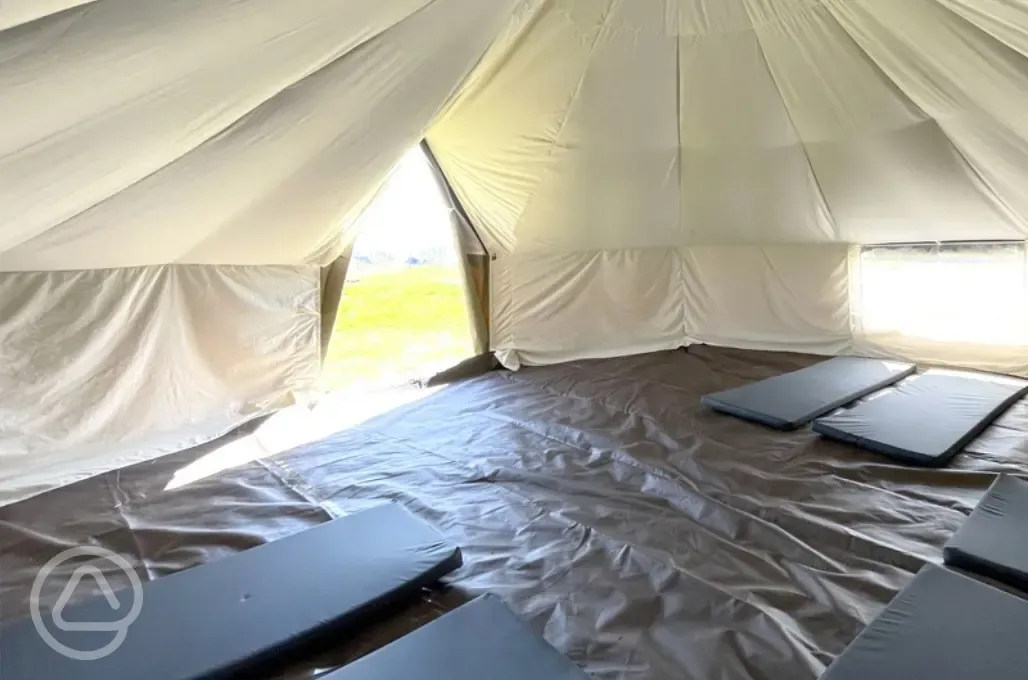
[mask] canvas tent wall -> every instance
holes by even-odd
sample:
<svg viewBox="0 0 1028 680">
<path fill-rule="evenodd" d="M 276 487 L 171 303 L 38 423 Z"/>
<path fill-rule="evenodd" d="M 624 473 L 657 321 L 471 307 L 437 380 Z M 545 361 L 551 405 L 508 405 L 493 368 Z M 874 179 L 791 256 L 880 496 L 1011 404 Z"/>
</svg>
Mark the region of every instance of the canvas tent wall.
<svg viewBox="0 0 1028 680">
<path fill-rule="evenodd" d="M 1028 340 L 941 342 L 866 323 L 866 244 L 1007 241 L 1023 244 L 1028 222 L 1028 5 L 1005 0 L 253 0 L 5 0 L 0 9 L 0 470 L 10 490 L 41 488 L 155 453 L 135 443 L 162 430 L 171 449 L 186 426 L 208 434 L 311 389 L 317 376 L 328 267 L 352 240 L 350 226 L 401 154 L 425 136 L 491 260 L 489 342 L 507 366 L 664 349 L 697 342 L 824 353 L 873 352 L 1020 372 L 1028 370 Z M 1015 295 L 1008 315 L 1028 318 Z"/>
<path fill-rule="evenodd" d="M 546 4 L 501 69 L 464 94 L 460 105 L 428 134 L 446 173 L 497 260 L 493 265 L 493 346 L 508 365 L 671 348 L 692 342 L 819 352 L 897 353 L 920 360 L 953 361 L 1016 372 L 1028 366 L 1025 346 L 954 346 L 890 334 L 866 333 L 862 326 L 860 244 L 907 242 L 1023 240 L 1028 228 L 1028 4 L 995 0 L 684 0 L 649 2 L 555 0 Z M 1027 310 L 1012 303 L 1007 314 L 1024 319 Z"/>
<path fill-rule="evenodd" d="M 209 437 L 250 415 L 289 401 L 315 386 L 320 362 L 322 272 L 354 237 L 348 230 L 402 153 L 422 139 L 426 130 L 520 15 L 515 0 L 483 3 L 472 0 L 258 0 L 242 3 L 226 0 L 101 0 L 86 3 L 7 0 L 0 8 L 0 350 L 1 492 L 39 489 L 193 442 L 180 436 Z"/>
</svg>

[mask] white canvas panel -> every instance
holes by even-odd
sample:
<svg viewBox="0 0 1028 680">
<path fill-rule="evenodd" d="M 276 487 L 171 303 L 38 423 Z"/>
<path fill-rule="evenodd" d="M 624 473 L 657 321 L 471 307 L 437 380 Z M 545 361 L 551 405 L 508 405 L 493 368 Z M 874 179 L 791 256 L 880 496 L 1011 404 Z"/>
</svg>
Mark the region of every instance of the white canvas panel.
<svg viewBox="0 0 1028 680">
<path fill-rule="evenodd" d="M 1028 183 L 1025 176 L 1025 169 L 1028 165 L 1028 137 L 1005 126 L 982 125 L 976 120 L 965 117 L 956 117 L 939 122 L 953 143 L 955 148 L 973 170 L 981 188 L 980 193 L 993 200 L 996 212 L 1005 216 L 1006 223 L 1002 229 L 974 229 L 974 240 L 1001 239 L 1024 240 L 1028 230 Z M 967 239 L 972 230 L 965 225 L 962 238 Z"/>
<path fill-rule="evenodd" d="M 843 28 L 826 7 L 817 6 L 789 20 L 758 27 L 756 33 L 769 66 L 804 145 L 835 226 L 837 239 L 846 242 L 879 242 L 919 240 L 926 232 L 937 238 L 961 238 L 969 223 L 999 239 L 1011 236 L 1010 220 L 983 191 L 974 171 L 939 126 L 897 87 Z"/>
<path fill-rule="evenodd" d="M 614 0 L 597 0 L 584 3 L 573 0 L 552 0 L 542 5 L 502 63 L 463 94 L 459 102 L 429 131 L 428 140 L 453 189 L 468 212 L 490 253 L 512 253 L 518 246 L 518 229 L 522 214 L 536 192 L 549 165 L 557 137 L 564 126 L 602 32 L 615 4 Z"/>
<path fill-rule="evenodd" d="M 284 264 L 327 261 L 338 251 L 340 229 L 355 217 L 403 151 L 415 144 L 473 69 L 511 15 L 516 0 L 485 4 L 468 0 L 408 0 L 380 3 L 273 2 L 266 13 L 252 3 L 189 2 L 159 4 L 168 13 L 193 6 L 200 16 L 171 14 L 166 27 L 148 14 L 138 20 L 161 36 L 156 46 L 146 47 L 147 34 L 129 36 L 135 26 L 119 15 L 104 22 L 90 14 L 51 40 L 56 47 L 39 48 L 0 67 L 2 110 L 33 110 L 45 100 L 65 101 L 70 83 L 90 82 L 109 69 L 113 72 L 75 124 L 66 120 L 75 104 L 70 97 L 59 114 L 42 113 L 40 122 L 18 122 L 18 130 L 4 130 L 0 156 L 0 223 L 4 223 L 0 270 L 76 269 L 163 263 Z M 222 55 L 216 42 L 227 26 L 238 26 L 241 44 L 228 43 Z M 51 53 L 73 63 L 81 50 L 86 65 L 59 67 L 45 61 Z M 200 55 L 177 60 L 165 55 L 188 50 L 196 42 Z M 16 65 L 27 58 L 37 64 L 38 75 Z M 103 49 L 88 46 L 93 30 Z M 171 64 L 156 69 L 163 57 Z"/>
<path fill-rule="evenodd" d="M 982 203 L 988 203 L 1006 222 L 1005 228 L 994 218 L 966 225 L 962 239 L 1023 238 L 1028 232 L 1025 212 L 1024 166 L 1015 168 L 985 152 L 987 138 L 1007 138 L 1010 148 L 1003 156 L 1023 153 L 1028 135 L 1028 117 L 1024 116 L 1028 101 L 1028 58 L 940 3 L 924 0 L 895 3 L 870 0 L 860 3 L 829 2 L 831 11 L 888 78 L 940 125 L 956 151 L 962 155 L 974 175 Z M 952 228 L 944 224 L 938 230 L 928 221 L 915 237 L 895 240 L 938 240 L 955 238 Z M 874 242 L 857 233 L 852 242 Z"/>
<path fill-rule="evenodd" d="M 520 214 L 516 248 L 518 254 L 586 249 L 665 247 L 679 243 L 678 92 L 665 85 L 675 80 L 677 69 L 677 40 L 665 30 L 663 8 L 659 3 L 621 3 L 614 7 L 592 49 L 590 60 L 574 95 L 534 191 Z"/>
<path fill-rule="evenodd" d="M 929 240 L 964 240 L 972 231 L 981 239 L 1020 239 L 1020 234 L 1006 209 L 994 199 L 966 158 L 933 119 L 915 126 L 828 142 L 807 143 L 808 153 L 835 223 L 840 242 L 868 243 L 911 242 Z"/>
<path fill-rule="evenodd" d="M 851 346 L 847 246 L 829 246 L 729 247 L 696 247 L 672 249 L 614 250 L 556 255 L 508 256 L 493 262 L 493 348 L 507 367 L 668 349 L 696 342 L 764 349 L 788 349 L 826 354 L 847 352 Z"/>
<path fill-rule="evenodd" d="M 686 344 L 684 332 L 684 299 L 680 279 L 680 256 L 675 249 L 646 249 L 639 250 L 596 251 L 555 255 L 514 255 L 501 257 L 491 263 L 492 327 L 492 346 L 501 362 L 510 367 L 669 349 Z"/>
<path fill-rule="evenodd" d="M 938 0 L 942 5 L 980 29 L 987 34 L 996 38 L 1006 45 L 1023 54 L 1028 56 L 1028 5 L 1018 0 Z"/>
<path fill-rule="evenodd" d="M 94 3 L 99 0 L 4 0 L 3 10 L 0 14 L 0 30 L 6 29 L 26 24 L 43 18 L 72 10 L 76 8 L 83 8 Z"/>
<path fill-rule="evenodd" d="M 748 348 L 800 351 L 822 354 L 846 353 L 850 344 L 849 282 L 846 245 L 817 246 L 803 245 L 766 247 L 694 247 L 682 249 L 683 266 L 682 280 L 686 301 L 686 330 L 691 341 Z"/>
<path fill-rule="evenodd" d="M 0 472 L 5 488 L 43 487 L 143 460 L 160 452 L 135 443 L 162 437 L 166 444 L 190 444 L 198 431 L 215 435 L 214 426 L 224 429 L 315 388 L 320 368 L 320 273 L 317 268 L 164 266 L 74 272 L 0 273 L 0 420 L 3 424 Z M 114 460 L 108 453 L 119 448 L 124 453 Z"/>
<path fill-rule="evenodd" d="M 676 28 L 679 35 L 688 36 L 740 32 L 752 28 L 753 22 L 744 0 L 726 0 L 712 3 L 707 0 L 666 0 L 665 7 L 669 19 Z"/>
<path fill-rule="evenodd" d="M 822 242 L 835 240 L 834 228 L 805 151 L 754 31 L 746 31 L 702 36 L 682 36 L 680 46 L 680 90 L 683 244 L 766 243 L 768 234 L 775 233 L 774 242 Z"/>
<path fill-rule="evenodd" d="M 387 2 L 327 3 L 322 0 L 303 0 L 287 5 L 273 0 L 239 3 L 222 0 L 188 0 L 172 3 L 154 0 L 106 0 L 90 6 L 38 20 L 30 25 L 4 32 L 0 44 L 0 111 L 6 112 L 0 131 L 0 223 L 8 225 L 0 234 L 0 252 L 16 246 L 114 196 L 212 139 L 279 93 L 346 54 L 356 46 L 393 26 L 423 5 L 427 0 L 391 0 Z M 114 265 L 140 263 L 129 260 Z"/>
</svg>

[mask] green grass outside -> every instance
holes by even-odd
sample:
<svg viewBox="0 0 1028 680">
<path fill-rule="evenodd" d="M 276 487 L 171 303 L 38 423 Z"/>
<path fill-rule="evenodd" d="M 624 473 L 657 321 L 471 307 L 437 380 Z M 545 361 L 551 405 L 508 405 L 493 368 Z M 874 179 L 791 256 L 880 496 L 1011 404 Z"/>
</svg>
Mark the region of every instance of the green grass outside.
<svg viewBox="0 0 1028 680">
<path fill-rule="evenodd" d="M 473 353 L 469 324 L 459 272 L 454 268 L 424 266 L 395 271 L 368 273 L 345 285 L 339 312 L 322 375 L 322 384 L 328 390 L 362 385 L 377 386 L 394 385 L 429 377 L 437 371 L 450 367 Z"/>
</svg>

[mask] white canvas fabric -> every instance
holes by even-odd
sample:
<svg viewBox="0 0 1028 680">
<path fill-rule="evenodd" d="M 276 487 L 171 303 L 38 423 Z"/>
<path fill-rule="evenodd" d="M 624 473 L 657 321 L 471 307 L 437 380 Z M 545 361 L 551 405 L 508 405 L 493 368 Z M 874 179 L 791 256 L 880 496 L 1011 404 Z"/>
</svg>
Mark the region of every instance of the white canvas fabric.
<svg viewBox="0 0 1028 680">
<path fill-rule="evenodd" d="M 487 50 L 514 3 L 477 3 L 470 0 L 361 0 L 357 2 L 259 0 L 243 3 L 220 0 L 100 0 L 96 3 L 6 30 L 0 43 L 0 111 L 8 112 L 0 129 L 0 271 L 62 270 L 164 264 L 326 264 L 339 252 L 342 228 L 353 221 L 402 153 L 415 144 Z"/>
<path fill-rule="evenodd" d="M 0 465 L 0 503 L 49 484 L 60 484 L 215 437 L 239 422 L 293 402 L 316 383 L 319 369 L 320 271 L 315 267 L 164 266 L 91 271 L 11 273 L 0 276 L 0 293 L 6 318 L 0 329 L 4 360 L 0 365 L 0 422 L 4 423 Z"/>
<path fill-rule="evenodd" d="M 677 248 L 624 249 L 567 253 L 500 256 L 492 265 L 492 340 L 499 359 L 509 367 L 671 349 L 695 342 L 737 347 L 836 354 L 853 351 L 848 286 L 848 246 L 698 246 Z"/>
<path fill-rule="evenodd" d="M 502 67 L 476 84 L 428 135 L 441 165 L 498 261 L 494 271 L 493 346 L 509 366 L 708 342 L 746 347 L 835 353 L 872 351 L 1020 371 L 1024 360 L 993 345 L 940 353 L 937 340 L 864 332 L 852 297 L 861 273 L 847 253 L 852 244 L 952 241 L 1025 240 L 1028 224 L 1028 4 L 1011 0 L 730 0 L 600 1 L 553 0 L 543 4 Z"/>
</svg>

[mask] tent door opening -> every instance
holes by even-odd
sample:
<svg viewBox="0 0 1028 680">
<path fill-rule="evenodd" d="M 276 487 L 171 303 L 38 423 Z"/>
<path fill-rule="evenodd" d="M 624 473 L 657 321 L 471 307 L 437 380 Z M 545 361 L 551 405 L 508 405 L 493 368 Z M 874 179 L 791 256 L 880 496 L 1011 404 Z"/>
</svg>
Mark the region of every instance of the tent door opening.
<svg viewBox="0 0 1028 680">
<path fill-rule="evenodd" d="M 388 388 L 426 381 L 475 354 L 464 283 L 450 202 L 424 149 L 420 146 L 411 149 L 396 166 L 380 192 L 361 216 L 340 303 L 322 373 L 322 384 L 326 389 L 359 388 Z"/>
</svg>

